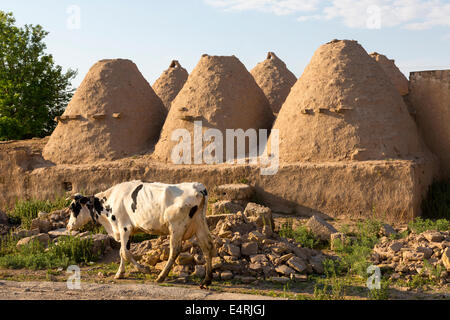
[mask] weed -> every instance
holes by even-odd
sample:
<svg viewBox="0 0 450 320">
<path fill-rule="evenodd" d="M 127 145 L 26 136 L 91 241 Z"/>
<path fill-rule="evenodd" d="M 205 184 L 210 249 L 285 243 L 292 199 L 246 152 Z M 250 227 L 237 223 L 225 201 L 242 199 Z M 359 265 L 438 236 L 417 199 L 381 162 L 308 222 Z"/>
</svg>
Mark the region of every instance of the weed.
<svg viewBox="0 0 450 320">
<path fill-rule="evenodd" d="M 70 203 L 70 200 L 66 200 L 66 196 L 60 196 L 51 201 L 46 201 L 34 199 L 28 200 L 18 200 L 12 210 L 8 212 L 8 215 L 12 224 L 21 224 L 22 228 L 28 229 L 31 225 L 32 220 L 38 217 L 38 213 L 41 211 L 45 212 L 49 212 L 60 209 L 67 208 Z"/>
<path fill-rule="evenodd" d="M 408 228 L 412 231 L 416 233 L 421 233 L 430 230 L 441 231 L 445 231 L 450 230 L 450 220 L 443 219 L 435 220 L 435 221 L 428 219 L 423 219 L 419 217 L 414 220 L 408 224 Z"/>
<path fill-rule="evenodd" d="M 294 230 L 292 226 L 292 220 L 289 220 L 281 226 L 279 233 L 281 237 L 293 239 L 304 247 L 307 247 L 312 249 L 321 248 L 323 245 L 320 240 L 316 238 L 314 234 L 308 230 L 305 226 L 299 226 Z"/>
</svg>

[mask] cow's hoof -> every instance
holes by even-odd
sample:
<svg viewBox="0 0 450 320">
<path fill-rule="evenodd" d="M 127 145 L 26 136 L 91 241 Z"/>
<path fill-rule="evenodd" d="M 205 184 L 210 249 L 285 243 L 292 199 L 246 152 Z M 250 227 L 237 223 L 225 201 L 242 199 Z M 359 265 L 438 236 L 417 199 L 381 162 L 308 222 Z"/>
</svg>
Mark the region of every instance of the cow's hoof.
<svg viewBox="0 0 450 320">
<path fill-rule="evenodd" d="M 208 290 L 208 287 L 202 284 L 200 286 L 201 291 L 202 290 Z"/>
<path fill-rule="evenodd" d="M 114 277 L 114 279 L 123 279 L 124 275 L 123 273 L 119 274 L 116 274 Z"/>
<path fill-rule="evenodd" d="M 157 283 L 162 283 L 165 279 L 165 277 L 158 277 L 156 280 Z"/>
</svg>

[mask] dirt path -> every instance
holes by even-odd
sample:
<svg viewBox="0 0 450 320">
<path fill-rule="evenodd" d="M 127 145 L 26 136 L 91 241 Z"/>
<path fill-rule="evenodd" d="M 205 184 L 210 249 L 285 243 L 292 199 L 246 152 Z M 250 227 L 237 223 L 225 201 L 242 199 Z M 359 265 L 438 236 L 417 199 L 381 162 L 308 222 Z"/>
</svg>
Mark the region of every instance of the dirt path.
<svg viewBox="0 0 450 320">
<path fill-rule="evenodd" d="M 179 287 L 175 286 L 170 287 L 153 284 L 107 284 L 85 283 L 81 283 L 81 290 L 68 290 L 66 282 L 22 282 L 8 281 L 0 280 L 0 300 L 271 300 L 276 298 L 264 296 L 222 292 L 219 293 L 206 290 Z"/>
</svg>

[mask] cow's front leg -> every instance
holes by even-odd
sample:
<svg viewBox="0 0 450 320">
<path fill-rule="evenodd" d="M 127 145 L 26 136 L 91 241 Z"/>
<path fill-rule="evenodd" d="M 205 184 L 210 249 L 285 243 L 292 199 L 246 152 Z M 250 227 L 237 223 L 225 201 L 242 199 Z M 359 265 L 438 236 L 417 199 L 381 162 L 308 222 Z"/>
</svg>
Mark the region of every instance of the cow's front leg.
<svg viewBox="0 0 450 320">
<path fill-rule="evenodd" d="M 120 263 L 119 268 L 114 278 L 117 279 L 122 279 L 125 272 L 125 263 L 126 257 L 123 253 L 123 251 L 122 249 L 124 246 L 121 240 L 120 257 L 121 259 Z"/>
<path fill-rule="evenodd" d="M 169 259 L 162 272 L 161 272 L 156 280 L 158 282 L 163 282 L 167 276 L 174 263 L 176 259 L 180 253 L 182 248 L 182 241 L 185 230 L 184 228 L 180 228 L 175 230 L 171 230 L 170 235 L 170 250 Z"/>
</svg>

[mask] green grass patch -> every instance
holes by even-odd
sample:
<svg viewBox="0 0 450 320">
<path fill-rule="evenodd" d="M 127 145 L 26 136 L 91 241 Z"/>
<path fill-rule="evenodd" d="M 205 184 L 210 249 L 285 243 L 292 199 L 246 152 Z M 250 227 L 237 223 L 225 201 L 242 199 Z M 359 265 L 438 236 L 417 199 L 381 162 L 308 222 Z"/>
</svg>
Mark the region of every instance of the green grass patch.
<svg viewBox="0 0 450 320">
<path fill-rule="evenodd" d="M 68 207 L 71 201 L 70 200 L 66 200 L 66 196 L 60 196 L 51 201 L 49 200 L 43 201 L 45 200 L 30 199 L 32 200 L 18 200 L 15 205 L 14 208 L 7 213 L 9 217 L 12 224 L 20 225 L 26 229 L 30 228 L 32 220 L 38 217 L 38 214 L 40 211 L 49 213 L 53 211 L 63 209 Z"/>
<path fill-rule="evenodd" d="M 51 269 L 60 267 L 65 268 L 70 265 L 75 264 L 84 264 L 95 261 L 99 258 L 99 254 L 93 251 L 92 238 L 60 237 L 57 244 L 50 243 L 47 250 L 39 241 L 33 241 L 19 248 L 15 246 L 17 242 L 12 240 L 6 241 L 2 241 L 1 246 L 2 255 L 0 255 L 0 267 L 12 269 L 20 269 L 25 268 L 35 270 Z"/>
<path fill-rule="evenodd" d="M 313 249 L 321 249 L 324 245 L 317 237 L 304 226 L 299 226 L 294 230 L 292 225 L 292 221 L 291 219 L 284 223 L 281 227 L 279 233 L 281 237 L 292 239 L 299 243 L 304 247 L 307 247 Z"/>
<path fill-rule="evenodd" d="M 430 230 L 441 231 L 445 231 L 450 230 L 450 221 L 446 219 L 430 220 L 432 219 L 424 219 L 420 217 L 419 217 L 414 220 L 408 224 L 408 228 L 412 231 L 416 233 L 421 233 Z"/>
</svg>

